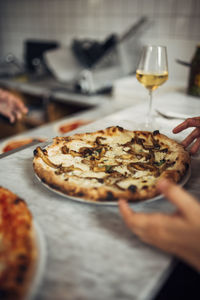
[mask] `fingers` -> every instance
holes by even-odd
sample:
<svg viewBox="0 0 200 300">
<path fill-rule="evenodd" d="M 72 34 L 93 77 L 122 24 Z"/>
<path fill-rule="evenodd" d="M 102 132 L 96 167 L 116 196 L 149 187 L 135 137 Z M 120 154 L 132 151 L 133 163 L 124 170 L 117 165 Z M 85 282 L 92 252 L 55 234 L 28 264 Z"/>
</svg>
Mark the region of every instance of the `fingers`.
<svg viewBox="0 0 200 300">
<path fill-rule="evenodd" d="M 157 186 L 158 190 L 167 197 L 169 201 L 170 201 L 178 208 L 180 212 L 186 216 L 192 216 L 193 213 L 196 214 L 196 210 L 200 210 L 199 205 L 195 198 L 188 193 L 179 186 L 165 179 L 162 179 L 158 181 Z"/>
<path fill-rule="evenodd" d="M 120 199 L 118 203 L 121 214 L 126 224 L 131 230 L 133 232 L 143 241 L 158 247 L 166 251 L 167 249 L 169 252 L 171 245 L 171 241 L 174 240 L 169 234 L 167 230 L 169 223 L 171 227 L 171 223 L 174 221 L 171 216 L 159 213 L 135 213 L 129 206 L 126 200 Z"/>
<path fill-rule="evenodd" d="M 173 129 L 173 133 L 176 133 L 174 134 L 181 132 L 181 131 L 190 127 L 197 127 L 182 141 L 182 145 L 185 147 L 187 147 L 196 139 L 197 139 L 192 147 L 191 146 L 190 153 L 193 154 L 194 154 L 199 150 L 200 146 L 200 117 L 196 117 L 194 118 L 190 118 L 186 120 Z"/>
<path fill-rule="evenodd" d="M 200 136 L 195 142 L 191 148 L 190 151 L 191 155 L 192 154 L 198 153 L 197 152 L 200 148 Z"/>
<path fill-rule="evenodd" d="M 22 113 L 21 112 L 16 110 L 12 103 L 4 101 L 5 102 L 0 101 L 0 113 L 9 119 L 9 120 L 12 124 L 16 119 L 20 119 L 22 117 Z"/>
<path fill-rule="evenodd" d="M 18 98 L 14 96 L 12 99 L 12 100 L 14 104 L 15 110 L 21 113 L 22 113 L 26 114 L 28 111 L 27 107 L 26 107 L 22 101 Z"/>
<path fill-rule="evenodd" d="M 180 132 L 190 127 L 200 127 L 200 117 L 196 117 L 194 118 L 189 118 L 177 126 L 173 129 L 173 133 L 175 133 L 175 134 Z"/>
<path fill-rule="evenodd" d="M 1 114 L 9 119 L 10 123 L 13 123 L 15 121 L 15 117 L 12 112 L 13 111 L 7 110 L 9 109 L 5 109 L 1 106 L 1 102 L 0 105 L 0 114 Z"/>
<path fill-rule="evenodd" d="M 21 119 L 23 114 L 26 114 L 28 111 L 27 107 L 26 107 L 21 99 L 11 93 L 0 89 L 0 110 L 1 114 L 2 114 L 8 118 L 11 123 L 12 123 L 17 119 Z"/>
<path fill-rule="evenodd" d="M 200 127 L 195 129 L 182 141 L 182 145 L 185 147 L 189 146 L 197 137 L 200 137 Z"/>
<path fill-rule="evenodd" d="M 122 215 L 125 221 L 125 222 L 129 228 L 133 230 L 134 228 L 137 232 L 137 229 L 141 229 L 144 228 L 146 221 L 146 215 L 145 215 L 141 213 L 140 212 L 139 216 L 140 214 L 139 219 L 137 213 L 134 212 L 129 206 L 127 201 L 123 199 L 120 199 L 118 202 L 119 208 Z"/>
<path fill-rule="evenodd" d="M 126 200 L 120 199 L 118 203 L 120 211 L 124 220 L 130 229 L 144 242 L 157 247 L 164 251 L 174 254 L 183 259 L 191 263 L 199 268 L 199 254 L 197 250 L 197 246 L 196 242 L 199 236 L 199 226 L 200 206 L 196 200 L 181 188 L 165 179 L 163 179 L 158 182 L 157 186 L 160 191 L 169 198 L 169 200 L 175 204 L 178 208 L 177 213 L 170 215 L 166 215 L 162 213 L 146 213 L 134 212 L 129 206 Z"/>
<path fill-rule="evenodd" d="M 151 235 L 151 232 L 154 232 L 154 229 L 160 227 L 157 225 L 161 223 L 163 224 L 167 222 L 168 222 L 168 220 L 169 216 L 163 214 L 155 213 L 148 213 L 137 212 L 137 213 L 132 210 L 125 199 L 119 199 L 118 203 L 120 212 L 127 226 L 135 233 L 141 237 L 144 236 Z"/>
<path fill-rule="evenodd" d="M 12 105 L 14 113 L 15 112 L 19 114 L 17 115 L 22 115 L 23 113 L 27 113 L 28 111 L 27 107 L 26 107 L 21 99 L 15 95 L 14 95 L 10 93 L 8 93 L 7 96 L 8 102 L 9 100 L 10 105 Z"/>
</svg>

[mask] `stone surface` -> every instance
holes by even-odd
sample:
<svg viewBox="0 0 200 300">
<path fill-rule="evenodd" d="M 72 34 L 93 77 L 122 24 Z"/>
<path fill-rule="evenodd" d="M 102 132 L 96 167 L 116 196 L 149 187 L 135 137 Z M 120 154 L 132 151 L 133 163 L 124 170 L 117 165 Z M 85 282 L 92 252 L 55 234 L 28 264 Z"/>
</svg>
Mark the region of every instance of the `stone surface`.
<svg viewBox="0 0 200 300">
<path fill-rule="evenodd" d="M 156 249 L 143 243 L 133 234 L 127 228 L 121 218 L 117 207 L 82 203 L 74 201 L 59 195 L 48 189 L 36 178 L 32 166 L 33 152 L 34 146 L 6 157 L 0 160 L 0 184 L 16 193 L 26 201 L 42 233 L 46 247 L 46 251 L 41 250 L 40 263 L 46 262 L 42 280 L 35 299 L 54 300 L 101 300 L 105 299 L 114 300 L 120 299 L 127 300 L 132 299 L 136 300 L 149 299 L 152 293 L 161 283 L 161 279 L 169 267 L 172 260 L 171 256 L 167 255 Z M 143 104 L 114 114 L 102 120 L 79 129 L 79 131 L 90 129 L 94 130 L 110 125 L 117 124 L 135 127 L 132 122 L 135 116 L 144 111 Z M 192 161 L 191 176 L 184 188 L 200 198 L 199 186 L 200 182 L 200 157 L 196 156 Z M 146 202 L 138 204 L 132 204 L 136 211 L 156 211 L 171 212 L 174 208 L 165 198 L 159 200 Z M 159 120 L 165 129 L 169 133 L 175 124 L 174 120 Z"/>
</svg>

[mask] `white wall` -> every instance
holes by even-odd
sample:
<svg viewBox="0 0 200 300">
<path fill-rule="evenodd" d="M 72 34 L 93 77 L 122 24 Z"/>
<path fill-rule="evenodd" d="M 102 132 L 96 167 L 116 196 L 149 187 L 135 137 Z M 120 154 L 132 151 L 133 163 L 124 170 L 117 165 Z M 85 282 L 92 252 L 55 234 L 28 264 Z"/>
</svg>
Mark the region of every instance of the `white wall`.
<svg viewBox="0 0 200 300">
<path fill-rule="evenodd" d="M 147 15 L 150 22 L 148 27 L 141 34 L 141 39 L 143 43 L 162 43 L 168 46 L 169 50 L 169 57 L 173 64 L 171 68 L 173 75 L 177 72 L 174 62 L 175 57 L 187 60 L 190 60 L 193 54 L 195 46 L 200 40 L 200 0 L 0 0 L 0 57 L 10 52 L 14 54 L 21 60 L 23 56 L 23 41 L 28 38 L 45 39 L 54 39 L 59 41 L 64 44 L 69 44 L 73 37 L 86 38 L 84 37 L 103 39 L 109 34 L 114 32 L 120 34 L 143 15 Z M 178 76 L 185 76 L 186 68 L 179 66 Z"/>
</svg>

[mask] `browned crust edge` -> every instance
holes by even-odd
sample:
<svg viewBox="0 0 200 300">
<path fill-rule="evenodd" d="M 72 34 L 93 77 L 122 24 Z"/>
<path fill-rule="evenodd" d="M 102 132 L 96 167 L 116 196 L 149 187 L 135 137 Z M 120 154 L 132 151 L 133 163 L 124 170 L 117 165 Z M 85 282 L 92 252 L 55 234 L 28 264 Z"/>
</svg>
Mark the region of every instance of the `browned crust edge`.
<svg viewBox="0 0 200 300">
<path fill-rule="evenodd" d="M 150 199 L 158 195 L 159 193 L 156 188 L 156 183 L 146 189 L 140 189 L 133 193 L 128 190 L 124 191 L 118 190 L 114 188 L 108 186 L 94 187 L 85 187 L 75 184 L 71 182 L 61 180 L 58 176 L 54 174 L 54 170 L 48 169 L 43 168 L 39 157 L 34 157 L 33 164 L 34 170 L 37 175 L 42 181 L 43 183 L 47 185 L 51 188 L 64 194 L 69 196 L 76 197 L 90 201 L 101 201 L 99 202 L 110 201 L 108 202 L 117 201 L 120 197 L 127 199 L 128 201 L 135 202 Z M 173 167 L 163 172 L 159 178 L 167 178 L 177 183 L 182 179 L 188 168 L 190 164 L 190 157 L 187 151 L 180 144 L 164 135 L 160 133 L 156 133 L 155 140 L 159 140 L 160 142 L 168 145 L 172 149 L 178 153 L 176 161 Z M 147 131 L 131 131 L 124 129 L 120 127 L 110 127 L 103 130 L 101 130 L 94 132 L 89 133 L 77 134 L 65 138 L 61 137 L 54 138 L 54 143 L 49 147 L 53 147 L 66 140 L 83 139 L 88 136 L 103 136 L 107 135 L 110 136 L 117 135 L 122 132 L 131 133 L 129 134 L 135 133 L 142 137 L 147 137 L 150 133 Z"/>
</svg>

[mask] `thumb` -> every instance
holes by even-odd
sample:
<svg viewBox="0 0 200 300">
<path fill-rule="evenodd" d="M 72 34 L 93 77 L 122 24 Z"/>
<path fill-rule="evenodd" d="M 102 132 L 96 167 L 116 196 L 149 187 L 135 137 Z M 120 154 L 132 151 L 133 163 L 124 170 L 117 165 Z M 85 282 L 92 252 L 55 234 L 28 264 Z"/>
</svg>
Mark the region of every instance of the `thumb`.
<svg viewBox="0 0 200 300">
<path fill-rule="evenodd" d="M 195 198 L 178 185 L 166 179 L 160 179 L 157 184 L 157 189 L 172 203 L 185 215 L 187 215 L 194 212 L 198 209 L 199 211 L 199 205 Z"/>
</svg>

